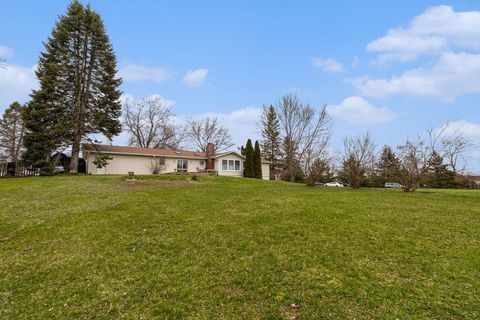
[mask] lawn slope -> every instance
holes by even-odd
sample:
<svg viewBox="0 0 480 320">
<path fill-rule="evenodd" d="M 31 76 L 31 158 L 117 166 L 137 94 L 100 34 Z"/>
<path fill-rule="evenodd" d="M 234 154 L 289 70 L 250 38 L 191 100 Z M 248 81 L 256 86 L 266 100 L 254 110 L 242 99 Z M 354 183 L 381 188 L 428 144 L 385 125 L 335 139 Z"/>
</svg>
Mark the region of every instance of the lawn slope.
<svg viewBox="0 0 480 320">
<path fill-rule="evenodd" d="M 408 194 L 397 190 L 312 188 L 297 184 L 221 177 L 201 177 L 199 181 L 186 181 L 184 177 L 151 177 L 129 182 L 122 176 L 59 176 L 0 180 L 0 319 L 88 319 L 92 318 L 127 319 L 253 319 L 382 318 L 419 319 L 480 318 L 480 192 L 432 190 Z"/>
</svg>

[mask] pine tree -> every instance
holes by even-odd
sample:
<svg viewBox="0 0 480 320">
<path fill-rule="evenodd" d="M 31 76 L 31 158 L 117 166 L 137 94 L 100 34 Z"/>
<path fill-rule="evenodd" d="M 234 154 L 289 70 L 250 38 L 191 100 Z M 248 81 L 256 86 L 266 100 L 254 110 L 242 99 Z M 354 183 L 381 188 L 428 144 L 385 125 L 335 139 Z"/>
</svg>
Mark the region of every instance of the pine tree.
<svg viewBox="0 0 480 320">
<path fill-rule="evenodd" d="M 42 160 L 48 163 L 51 159 L 52 152 L 62 146 L 72 146 L 71 172 L 76 174 L 81 143 L 90 134 L 102 134 L 109 139 L 121 132 L 121 125 L 118 119 L 121 109 L 119 100 L 121 93 L 118 88 L 122 81 L 116 77 L 116 59 L 101 19 L 99 15 L 90 9 L 89 4 L 85 7 L 76 0 L 70 4 L 66 15 L 59 18 L 40 58 L 39 66 L 36 74 L 40 84 L 40 89 L 32 93 L 32 100 L 27 109 L 25 120 L 28 131 L 25 138 L 28 160 L 35 162 Z"/>
<path fill-rule="evenodd" d="M 255 177 L 254 168 L 254 151 L 251 140 L 249 139 L 248 139 L 246 144 L 245 153 L 244 175 L 244 177 Z"/>
<path fill-rule="evenodd" d="M 342 179 L 347 181 L 354 189 L 359 189 L 364 179 L 365 171 L 364 167 L 361 164 L 355 157 L 353 154 L 352 154 L 343 160 L 339 171 L 339 175 Z"/>
<path fill-rule="evenodd" d="M 268 107 L 264 106 L 263 111 L 261 118 L 262 135 L 261 146 L 262 144 L 263 155 L 265 159 L 271 162 L 270 169 L 270 178 L 274 180 L 275 174 L 275 169 L 278 165 L 280 157 L 281 152 L 280 139 L 280 126 L 278 117 L 275 109 L 273 105 L 271 105 Z"/>
<path fill-rule="evenodd" d="M 455 179 L 456 174 L 448 169 L 448 165 L 443 163 L 443 159 L 437 152 L 433 151 L 428 161 L 427 166 L 427 185 L 432 188 L 455 188 L 459 186 Z"/>
<path fill-rule="evenodd" d="M 400 174 L 400 161 L 395 154 L 390 146 L 386 145 L 382 149 L 377 166 L 377 177 L 382 187 L 386 182 L 400 182 L 401 179 Z"/>
<path fill-rule="evenodd" d="M 0 120 L 0 151 L 4 153 L 7 160 L 16 163 L 20 158 L 23 151 L 23 138 L 25 130 L 23 120 L 23 114 L 25 107 L 17 102 L 13 102 L 4 112 L 3 116 Z"/>
<path fill-rule="evenodd" d="M 246 152 L 245 149 L 246 148 L 242 145 L 240 149 L 240 152 L 242 156 L 245 156 Z"/>
<path fill-rule="evenodd" d="M 254 157 L 253 167 L 254 171 L 254 177 L 258 179 L 262 179 L 262 170 L 261 157 L 261 153 L 260 146 L 258 141 L 255 142 Z"/>
</svg>

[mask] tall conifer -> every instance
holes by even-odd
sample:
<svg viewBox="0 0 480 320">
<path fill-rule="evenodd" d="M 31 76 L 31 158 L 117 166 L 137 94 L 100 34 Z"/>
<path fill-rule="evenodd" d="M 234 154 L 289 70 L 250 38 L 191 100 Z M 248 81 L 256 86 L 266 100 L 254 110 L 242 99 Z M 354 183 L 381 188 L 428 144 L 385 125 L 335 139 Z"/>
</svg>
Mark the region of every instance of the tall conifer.
<svg viewBox="0 0 480 320">
<path fill-rule="evenodd" d="M 262 172 L 261 157 L 261 153 L 260 146 L 258 141 L 255 142 L 254 157 L 253 167 L 254 169 L 254 177 L 258 179 L 262 179 Z"/>
<path fill-rule="evenodd" d="M 261 133 L 262 137 L 261 142 L 263 157 L 271 162 L 270 169 L 270 178 L 274 180 L 275 174 L 275 169 L 278 165 L 280 157 L 281 152 L 280 137 L 280 126 L 278 117 L 274 106 L 270 105 L 269 107 L 264 106 L 263 109 L 260 125 L 261 125 Z"/>
<path fill-rule="evenodd" d="M 255 177 L 254 170 L 254 151 L 251 140 L 249 139 L 248 139 L 246 144 L 245 153 L 244 175 L 244 177 Z"/>
<path fill-rule="evenodd" d="M 400 182 L 401 179 L 400 174 L 400 161 L 390 146 L 386 145 L 382 149 L 377 165 L 377 173 L 381 187 L 387 182 Z"/>
<path fill-rule="evenodd" d="M 118 119 L 122 110 L 119 101 L 121 92 L 118 88 L 122 81 L 116 77 L 116 59 L 100 16 L 90 9 L 90 5 L 84 6 L 76 0 L 70 4 L 66 15 L 60 16 L 45 46 L 45 52 L 41 53 L 38 69 L 36 73 L 40 83 L 40 89 L 33 92 L 31 102 L 27 108 L 25 118 L 27 133 L 25 139 L 27 150 L 27 159 L 33 162 L 41 160 L 48 162 L 53 151 L 63 146 L 71 146 L 72 152 L 70 172 L 76 173 L 81 144 L 89 134 L 102 134 L 109 139 L 121 132 L 121 125 Z"/>
</svg>

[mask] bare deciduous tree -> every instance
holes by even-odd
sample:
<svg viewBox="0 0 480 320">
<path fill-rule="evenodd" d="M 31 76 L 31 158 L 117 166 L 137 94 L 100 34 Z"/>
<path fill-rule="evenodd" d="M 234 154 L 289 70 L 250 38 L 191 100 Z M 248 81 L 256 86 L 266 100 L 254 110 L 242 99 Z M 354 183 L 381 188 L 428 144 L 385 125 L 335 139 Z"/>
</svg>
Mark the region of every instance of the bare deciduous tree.
<svg viewBox="0 0 480 320">
<path fill-rule="evenodd" d="M 331 131 L 330 118 L 324 105 L 322 109 L 318 111 L 308 104 L 302 104 L 296 95 L 285 95 L 277 105 L 276 109 L 281 126 L 281 130 L 284 142 L 288 140 L 288 143 L 284 143 L 283 153 L 283 160 L 284 174 L 290 182 L 294 180 L 300 164 L 306 172 L 315 160 L 325 152 L 331 135 Z"/>
<path fill-rule="evenodd" d="M 469 148 L 473 146 L 472 142 L 467 138 L 457 129 L 452 127 L 452 122 L 448 122 L 440 128 L 431 128 L 427 129 L 429 141 L 429 153 L 431 154 L 435 152 L 445 159 L 453 172 L 458 173 L 461 160 L 465 160 L 464 155 Z"/>
<path fill-rule="evenodd" d="M 206 117 L 202 119 L 188 119 L 186 125 L 187 135 L 191 143 L 200 151 L 205 152 L 206 145 L 209 143 L 213 143 L 215 152 L 219 151 L 223 151 L 233 146 L 232 139 L 228 129 L 220 125 L 216 117 Z"/>
<path fill-rule="evenodd" d="M 23 139 L 25 131 L 22 114 L 25 107 L 17 102 L 13 102 L 5 111 L 2 118 L 0 120 L 0 152 L 2 149 L 6 159 L 12 162 L 16 162 L 20 159 L 23 149 Z"/>
<path fill-rule="evenodd" d="M 360 137 L 345 137 L 343 142 L 344 146 L 344 152 L 341 170 L 341 175 L 344 176 L 353 188 L 359 188 L 361 184 L 365 174 L 375 162 L 375 144 L 369 132 Z"/>
<path fill-rule="evenodd" d="M 428 161 L 432 144 L 430 140 L 428 144 L 421 135 L 418 135 L 416 141 L 407 139 L 407 141 L 402 145 L 398 146 L 399 153 L 401 164 L 401 180 L 406 192 L 414 191 L 418 188 L 423 178 L 427 171 Z"/>
<path fill-rule="evenodd" d="M 465 153 L 469 148 L 473 146 L 473 143 L 461 134 L 460 133 L 456 133 L 443 138 L 442 143 L 443 155 L 448 164 L 451 168 L 453 172 L 457 173 L 459 169 L 459 162 L 465 159 L 464 157 Z"/>
<path fill-rule="evenodd" d="M 162 97 L 151 97 L 138 101 L 128 100 L 124 102 L 124 118 L 123 123 L 126 130 L 129 134 L 129 144 L 140 147 L 149 148 L 178 149 L 184 135 L 183 128 L 174 124 L 172 119 L 173 115 L 170 108 L 164 105 Z"/>
</svg>

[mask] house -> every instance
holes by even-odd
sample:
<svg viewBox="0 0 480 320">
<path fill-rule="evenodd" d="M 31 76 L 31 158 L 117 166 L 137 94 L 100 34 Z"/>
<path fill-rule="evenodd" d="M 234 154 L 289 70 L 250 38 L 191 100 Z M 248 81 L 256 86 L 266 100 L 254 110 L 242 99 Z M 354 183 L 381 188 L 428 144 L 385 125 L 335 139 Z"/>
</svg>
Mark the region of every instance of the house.
<svg viewBox="0 0 480 320">
<path fill-rule="evenodd" d="M 235 151 L 231 151 L 215 154 L 213 144 L 208 144 L 205 152 L 200 152 L 180 150 L 171 150 L 163 149 L 105 145 L 96 145 L 84 144 L 82 147 L 83 156 L 86 160 L 87 170 L 87 174 L 126 174 L 131 171 L 137 174 L 191 173 L 195 173 L 216 171 L 219 176 L 233 176 L 242 177 L 245 157 Z M 108 155 L 111 159 L 107 160 L 108 164 L 104 167 L 98 168 L 94 162 L 99 154 Z M 269 161 L 262 159 L 262 176 L 264 180 L 269 180 Z"/>
</svg>

